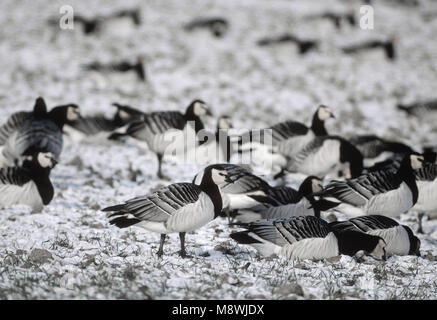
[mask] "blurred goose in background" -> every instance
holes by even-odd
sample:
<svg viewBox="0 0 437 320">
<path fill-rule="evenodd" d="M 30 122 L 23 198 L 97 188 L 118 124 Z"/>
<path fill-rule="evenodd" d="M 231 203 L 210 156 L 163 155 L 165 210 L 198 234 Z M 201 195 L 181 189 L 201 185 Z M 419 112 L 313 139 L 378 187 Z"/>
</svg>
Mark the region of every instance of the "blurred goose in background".
<svg viewBox="0 0 437 320">
<path fill-rule="evenodd" d="M 16 164 L 21 164 L 22 156 L 29 153 L 30 150 L 41 150 L 52 153 L 57 162 L 63 147 L 63 126 L 69 121 L 74 121 L 80 118 L 80 114 L 79 107 L 74 104 L 69 104 L 55 107 L 49 112 L 47 112 L 46 104 L 42 98 L 38 98 L 35 103 L 33 112 L 19 112 L 12 115 L 0 129 L 0 139 L 2 146 L 0 149 L 0 165 L 5 166 L 12 166 Z"/>
<path fill-rule="evenodd" d="M 400 110 L 404 111 L 408 115 L 414 116 L 420 118 L 434 121 L 437 117 L 437 100 L 429 100 L 427 101 L 421 101 L 408 104 L 398 104 L 397 107 Z"/>
<path fill-rule="evenodd" d="M 330 222 L 330 227 L 336 230 L 353 230 L 363 232 L 371 235 L 375 235 L 383 238 L 386 244 L 385 250 L 388 256 L 397 255 L 415 255 L 420 256 L 420 240 L 416 237 L 408 226 L 401 225 L 394 220 L 388 217 L 379 215 L 368 215 L 351 219 L 347 221 L 335 222 Z"/>
<path fill-rule="evenodd" d="M 396 59 L 396 52 L 394 42 L 394 40 L 369 40 L 361 43 L 349 45 L 342 48 L 342 51 L 346 54 L 357 54 L 366 55 L 367 58 L 370 53 L 383 53 L 385 58 L 392 61 Z"/>
<path fill-rule="evenodd" d="M 167 234 L 172 233 L 179 233 L 181 244 L 181 249 L 180 254 L 182 258 L 186 257 L 185 243 L 185 234 L 201 227 L 216 218 L 222 209 L 222 199 L 218 185 L 224 182 L 226 177 L 226 173 L 212 166 L 208 166 L 203 172 L 201 181 L 198 185 L 191 183 L 176 183 L 162 188 L 149 195 L 137 197 L 129 200 L 123 204 L 107 207 L 101 211 L 110 212 L 108 216 L 110 223 L 120 228 L 125 228 L 134 225 L 145 229 L 152 232 L 156 232 L 161 234 L 161 240 L 158 252 L 158 256 L 162 256 L 165 239 Z"/>
<path fill-rule="evenodd" d="M 274 37 L 268 37 L 260 39 L 257 43 L 260 46 L 270 46 L 274 45 L 291 43 L 296 45 L 299 54 L 304 55 L 308 53 L 312 50 L 317 49 L 319 44 L 316 40 L 301 39 L 293 34 L 285 34 L 280 36 Z"/>
<path fill-rule="evenodd" d="M 325 19 L 329 21 L 335 26 L 337 30 L 339 30 L 346 25 L 355 26 L 356 22 L 355 15 L 353 11 L 349 12 L 341 12 L 327 11 L 319 14 L 309 15 L 305 17 L 306 19 L 310 20 Z"/>
<path fill-rule="evenodd" d="M 413 153 L 414 151 L 411 147 L 405 144 L 400 142 L 387 140 L 379 137 L 375 135 L 358 135 L 350 137 L 348 140 L 362 153 L 366 165 L 375 163 L 376 161 L 385 160 L 391 157 L 402 158 L 407 154 Z"/>
<path fill-rule="evenodd" d="M 184 26 L 184 30 L 188 32 L 192 32 L 198 30 L 207 30 L 214 36 L 218 38 L 223 37 L 229 28 L 229 24 L 228 20 L 222 17 L 209 17 L 205 18 L 196 18 L 191 21 Z"/>
<path fill-rule="evenodd" d="M 414 171 L 423 167 L 424 156 L 414 153 L 404 157 L 398 170 L 394 175 L 389 171 L 377 171 L 366 174 L 354 179 L 350 179 L 343 181 L 333 181 L 329 183 L 319 195 L 323 196 L 323 201 L 316 201 L 313 206 L 322 211 L 334 208 L 349 216 L 355 216 L 377 214 L 396 217 L 412 208 L 416 203 L 418 199 L 418 189 L 415 178 Z"/>
<path fill-rule="evenodd" d="M 265 202 L 260 199 L 262 203 L 250 208 L 237 210 L 235 217 L 238 221 L 245 223 L 253 222 L 262 219 L 279 219 L 288 218 L 294 216 L 305 216 L 310 215 L 320 217 L 320 211 L 311 208 L 311 205 L 315 200 L 312 194 L 321 192 L 323 188 L 323 184 L 322 180 L 314 176 L 308 176 L 301 184 L 298 190 L 286 186 L 276 187 L 272 187 L 266 191 L 266 196 L 273 201 Z M 248 196 L 256 199 L 256 195 L 252 196 Z"/>
<path fill-rule="evenodd" d="M 42 152 L 36 151 L 29 155 L 25 156 L 22 167 L 8 167 L 0 168 L 0 207 L 6 207 L 18 204 L 26 205 L 31 207 L 33 213 L 37 212 L 41 212 L 44 206 L 50 203 L 54 195 L 54 189 L 49 177 L 51 170 L 57 163 L 53 156 L 50 152 Z"/>
<path fill-rule="evenodd" d="M 231 233 L 230 237 L 239 243 L 249 245 L 256 249 L 261 255 L 266 257 L 274 255 L 280 256 L 292 260 L 315 259 L 326 259 L 343 254 L 353 256 L 360 251 L 362 251 L 379 259 L 385 259 L 386 255 L 385 249 L 386 245 L 384 241 L 381 237 L 364 233 L 360 231 L 336 229 L 331 227 L 328 223 L 321 219 L 313 216 L 299 216 L 285 219 L 264 220 L 242 225 L 242 226 L 248 230 L 239 232 Z"/>
<path fill-rule="evenodd" d="M 98 62 L 94 62 L 83 66 L 86 70 L 97 71 L 97 72 L 106 74 L 113 73 L 124 73 L 133 71 L 136 75 L 139 80 L 145 82 L 147 81 L 146 72 L 144 58 L 140 56 L 134 63 L 127 61 L 121 61 L 113 63 L 109 63 L 105 64 Z"/>
<path fill-rule="evenodd" d="M 118 136 L 114 131 L 132 122 L 141 118 L 144 113 L 127 105 L 123 105 L 116 103 L 111 104 L 117 108 L 116 112 L 112 118 L 106 118 L 104 114 L 100 114 L 92 116 L 82 117 L 76 120 L 67 122 L 64 126 L 64 132 L 72 139 L 76 142 L 82 141 L 84 139 L 98 136 L 103 133 L 106 138 L 116 140 Z"/>
<path fill-rule="evenodd" d="M 198 132 L 204 129 L 204 125 L 200 117 L 212 114 L 206 104 L 201 100 L 196 99 L 191 102 L 184 114 L 178 111 L 164 111 L 147 113 L 143 115 L 141 120 L 132 122 L 123 135 L 132 137 L 138 140 L 146 142 L 150 150 L 154 152 L 157 156 L 158 162 L 158 169 L 157 174 L 160 179 L 169 179 L 162 174 L 162 161 L 164 154 L 169 152 L 173 155 L 186 155 L 187 151 L 192 149 L 197 145 L 196 136 Z"/>
</svg>

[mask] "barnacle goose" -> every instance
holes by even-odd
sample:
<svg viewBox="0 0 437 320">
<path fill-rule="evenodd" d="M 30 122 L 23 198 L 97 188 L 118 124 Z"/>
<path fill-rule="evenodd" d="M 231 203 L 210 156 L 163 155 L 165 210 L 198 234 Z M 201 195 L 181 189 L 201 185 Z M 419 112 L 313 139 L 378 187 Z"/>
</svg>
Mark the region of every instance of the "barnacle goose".
<svg viewBox="0 0 437 320">
<path fill-rule="evenodd" d="M 329 11 L 316 15 L 310 15 L 305 18 L 307 18 L 312 20 L 317 19 L 326 19 L 333 23 L 336 28 L 339 29 L 347 23 L 352 26 L 356 26 L 356 22 L 354 12 L 338 12 Z"/>
<path fill-rule="evenodd" d="M 343 47 L 342 51 L 347 54 L 354 54 L 362 52 L 366 52 L 377 49 L 382 49 L 385 55 L 388 60 L 396 60 L 396 52 L 394 42 L 393 40 L 370 40 L 364 42 Z"/>
<path fill-rule="evenodd" d="M 230 137 L 227 131 L 232 128 L 232 121 L 230 117 L 226 116 L 221 116 L 218 120 L 217 125 L 217 129 L 215 133 L 207 132 L 204 129 L 197 134 L 200 144 L 195 147 L 195 163 L 202 165 L 207 165 L 211 163 L 224 163 L 229 162 L 233 151 Z"/>
<path fill-rule="evenodd" d="M 251 152 L 252 158 L 255 162 L 259 159 L 266 159 L 271 160 L 272 164 L 282 167 L 285 165 L 286 161 L 285 157 L 293 156 L 317 136 L 323 136 L 328 135 L 325 126 L 325 121 L 334 117 L 332 109 L 324 105 L 320 105 L 314 113 L 312 119 L 311 127 L 307 127 L 306 125 L 296 121 L 287 121 L 279 123 L 263 130 L 253 130 L 245 133 L 238 138 L 239 152 Z M 271 132 L 271 141 L 269 141 L 265 135 Z"/>
<path fill-rule="evenodd" d="M 223 210 L 229 219 L 229 212 L 236 209 L 249 208 L 263 202 L 267 202 L 271 201 L 267 195 L 268 190 L 272 187 L 268 183 L 261 178 L 253 174 L 248 170 L 240 166 L 232 164 L 213 164 L 211 167 L 224 173 L 226 179 L 218 185 L 220 189 L 223 201 Z M 194 184 L 198 185 L 203 181 L 204 171 L 200 171 L 193 179 Z"/>
<path fill-rule="evenodd" d="M 433 163 L 424 161 L 422 168 L 414 171 L 417 185 L 419 192 L 417 201 L 413 208 L 415 210 L 425 212 L 432 212 L 437 210 L 437 163 L 435 159 Z"/>
<path fill-rule="evenodd" d="M 315 200 L 312 194 L 315 193 L 321 192 L 323 188 L 323 184 L 322 180 L 314 176 L 308 176 L 301 184 L 298 190 L 285 186 L 277 187 L 273 187 L 267 190 L 266 194 L 269 199 L 274 201 L 265 202 L 260 199 L 261 203 L 251 208 L 239 210 L 236 213 L 236 220 L 245 223 L 247 223 L 262 219 L 280 219 L 295 216 L 305 216 L 310 215 L 320 217 L 320 211 L 311 208 L 311 205 Z M 257 199 L 255 195 L 250 197 Z"/>
<path fill-rule="evenodd" d="M 324 197 L 323 201 L 318 201 L 314 203 L 313 207 L 323 210 L 334 208 L 350 216 L 359 216 L 365 214 L 378 214 L 395 217 L 407 211 L 416 204 L 418 197 L 418 189 L 413 170 L 421 169 L 424 156 L 414 153 L 404 157 L 401 164 L 395 175 L 388 171 L 378 171 L 365 174 L 357 178 L 343 181 L 333 181 L 328 184 L 320 194 Z"/>
<path fill-rule="evenodd" d="M 318 42 L 314 40 L 305 40 L 298 37 L 292 34 L 286 34 L 276 37 L 268 37 L 258 40 L 257 44 L 260 46 L 265 46 L 286 43 L 292 43 L 297 45 L 299 54 L 303 55 L 318 47 Z"/>
<path fill-rule="evenodd" d="M 30 155 L 25 156 L 22 167 L 5 167 L 0 169 L 0 206 L 4 207 L 19 204 L 27 205 L 31 207 L 33 212 L 40 212 L 43 208 L 43 206 L 48 204 L 52 200 L 54 193 L 54 189 L 49 177 L 50 171 L 57 163 L 53 156 L 50 152 L 34 152 Z"/>
<path fill-rule="evenodd" d="M 161 172 L 162 160 L 165 153 L 169 151 L 169 147 L 174 148 L 170 151 L 185 155 L 187 150 L 195 147 L 196 143 L 196 135 L 199 131 L 204 129 L 203 123 L 199 117 L 212 114 L 206 105 L 202 100 L 193 100 L 187 108 L 185 114 L 178 111 L 171 111 L 155 112 L 144 114 L 142 120 L 131 123 L 127 128 L 126 135 L 130 136 L 139 140 L 147 142 L 148 147 L 157 155 L 158 161 L 158 170 L 157 174 L 159 178 L 167 179 Z"/>
<path fill-rule="evenodd" d="M 415 255 L 420 256 L 420 240 L 416 237 L 408 226 L 401 225 L 394 220 L 388 217 L 380 215 L 369 215 L 365 216 L 362 216 L 345 221 L 330 222 L 330 227 L 336 230 L 353 230 L 363 232 L 371 235 L 375 235 L 383 238 L 386 244 L 385 250 L 388 256 L 395 255 Z"/>
<path fill-rule="evenodd" d="M 379 137 L 375 135 L 357 135 L 349 138 L 350 142 L 357 147 L 357 148 L 362 154 L 365 159 L 373 159 L 385 155 L 385 159 L 394 154 L 400 154 L 402 157 L 415 151 L 412 148 L 405 144 L 400 142 L 387 140 Z"/>
<path fill-rule="evenodd" d="M 140 118 L 143 114 L 143 112 L 129 106 L 116 103 L 111 104 L 116 107 L 117 111 L 111 119 L 106 118 L 103 114 L 93 116 L 83 117 L 73 121 L 68 121 L 64 126 L 64 132 L 72 139 L 77 142 L 90 137 L 98 136 L 103 133 L 108 139 L 117 140 L 119 134 L 120 136 L 124 135 L 114 131 Z"/>
<path fill-rule="evenodd" d="M 299 216 L 285 219 L 277 219 L 257 221 L 249 224 L 243 225 L 247 230 L 230 234 L 230 237 L 241 244 L 246 244 L 252 246 L 263 256 L 270 256 L 275 255 L 284 257 L 291 260 L 314 259 L 326 259 L 343 254 L 353 256 L 359 251 L 363 251 L 368 254 L 380 259 L 385 259 L 385 242 L 381 237 L 367 234 L 360 231 L 350 230 L 338 230 L 331 228 L 329 224 L 322 219 L 312 216 Z"/>
<path fill-rule="evenodd" d="M 49 112 L 47 112 L 45 103 L 42 98 L 37 98 L 33 112 L 21 112 L 13 114 L 0 129 L 0 143 L 4 145 L 1 149 L 0 164 L 4 166 L 11 166 L 22 161 L 21 157 L 30 150 L 44 150 L 52 153 L 56 160 L 58 160 L 63 146 L 63 126 L 68 121 L 74 121 L 80 117 L 79 107 L 74 104 L 69 104 L 55 107 Z"/>
<path fill-rule="evenodd" d="M 226 173 L 211 166 L 204 169 L 202 180 L 200 184 L 196 185 L 192 183 L 177 183 L 164 187 L 149 195 L 137 197 L 129 200 L 122 204 L 105 208 L 102 210 L 109 213 L 110 223 L 120 228 L 125 228 L 134 225 L 144 228 L 149 231 L 156 232 L 161 234 L 161 240 L 158 252 L 158 256 L 163 255 L 163 248 L 166 234 L 173 233 L 179 233 L 181 244 L 181 249 L 180 256 L 186 257 L 185 244 L 185 234 L 203 226 L 217 217 L 222 208 L 222 199 L 217 185 L 225 181 Z"/>
<path fill-rule="evenodd" d="M 409 115 L 415 116 L 421 118 L 429 117 L 431 115 L 437 115 L 437 100 L 427 100 L 429 101 L 414 102 L 416 103 L 406 104 L 399 104 L 398 103 L 397 108 L 405 112 Z"/>
<path fill-rule="evenodd" d="M 352 144 L 344 138 L 337 136 L 317 136 L 303 147 L 297 154 L 287 157 L 287 162 L 282 171 L 276 177 L 283 175 L 285 172 L 296 173 L 319 176 L 324 176 L 332 172 L 337 172 L 336 169 L 339 168 L 343 175 L 348 178 L 354 178 L 360 175 L 363 169 L 363 157 L 360 151 Z"/>
<path fill-rule="evenodd" d="M 189 32 L 200 29 L 208 29 L 214 37 L 220 38 L 224 36 L 227 31 L 229 27 L 229 23 L 225 18 L 219 17 L 210 17 L 208 18 L 197 18 L 188 23 L 184 26 L 184 30 Z"/>
<path fill-rule="evenodd" d="M 144 59 L 143 57 L 138 57 L 135 63 L 127 61 L 123 61 L 112 63 L 106 64 L 95 62 L 83 66 L 87 70 L 96 71 L 104 73 L 117 72 L 123 72 L 121 73 L 127 72 L 134 71 L 138 79 L 144 82 L 147 80 Z"/>
</svg>

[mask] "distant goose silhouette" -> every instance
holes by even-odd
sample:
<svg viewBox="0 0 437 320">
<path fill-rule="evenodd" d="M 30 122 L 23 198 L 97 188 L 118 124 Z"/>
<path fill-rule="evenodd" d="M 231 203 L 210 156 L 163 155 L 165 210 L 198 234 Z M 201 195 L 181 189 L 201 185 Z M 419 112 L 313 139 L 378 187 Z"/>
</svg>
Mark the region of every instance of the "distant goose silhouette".
<svg viewBox="0 0 437 320">
<path fill-rule="evenodd" d="M 343 52 L 347 54 L 355 54 L 361 52 L 371 51 L 376 49 L 383 50 L 384 54 L 387 59 L 392 61 L 396 59 L 396 52 L 394 42 L 393 40 L 385 40 L 387 41 L 379 40 L 370 40 L 357 44 L 350 45 L 342 48 Z"/>
<path fill-rule="evenodd" d="M 210 31 L 212 35 L 218 38 L 223 37 L 229 28 L 229 24 L 228 20 L 222 17 L 208 17 L 204 18 L 196 18 L 191 21 L 184 26 L 184 30 L 190 32 L 201 29 L 206 29 Z"/>
<path fill-rule="evenodd" d="M 260 46 L 269 46 L 284 43 L 291 43 L 297 45 L 299 54 L 304 55 L 313 50 L 317 49 L 318 45 L 318 42 L 314 40 L 304 40 L 292 34 L 285 34 L 280 36 L 274 37 L 268 37 L 260 39 L 257 43 Z"/>
<path fill-rule="evenodd" d="M 118 72 L 122 73 L 127 72 L 133 71 L 137 75 L 138 79 L 144 82 L 147 80 L 146 73 L 145 65 L 142 57 L 138 57 L 136 62 L 133 63 L 128 61 L 123 61 L 105 64 L 98 62 L 94 62 L 83 66 L 87 70 L 97 71 L 105 73 Z"/>
</svg>

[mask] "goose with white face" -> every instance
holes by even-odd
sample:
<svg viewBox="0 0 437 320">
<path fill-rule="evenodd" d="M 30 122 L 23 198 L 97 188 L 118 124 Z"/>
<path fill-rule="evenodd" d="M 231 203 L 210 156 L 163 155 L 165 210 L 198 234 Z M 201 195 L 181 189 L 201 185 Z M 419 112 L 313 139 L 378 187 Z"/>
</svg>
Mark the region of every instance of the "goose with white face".
<svg viewBox="0 0 437 320">
<path fill-rule="evenodd" d="M 80 118 L 80 111 L 78 107 L 76 106 L 69 106 L 67 110 L 67 120 L 72 121 L 74 121 Z"/>
<path fill-rule="evenodd" d="M 211 111 L 209 109 L 205 103 L 201 101 L 196 101 L 194 104 L 194 109 L 193 111 L 196 116 L 212 115 Z"/>
<path fill-rule="evenodd" d="M 232 122 L 231 118 L 227 117 L 228 116 L 224 116 L 219 119 L 218 124 L 219 129 L 224 129 L 224 130 L 233 128 L 232 127 Z"/>
<path fill-rule="evenodd" d="M 330 118 L 335 118 L 335 117 L 331 108 L 330 108 L 326 106 L 322 105 L 319 107 L 318 114 L 318 118 L 322 121 L 324 121 Z"/>
<path fill-rule="evenodd" d="M 315 193 L 323 191 L 323 184 L 322 180 L 321 180 L 317 178 L 313 178 L 312 181 L 312 192 Z"/>
<path fill-rule="evenodd" d="M 218 185 L 224 183 L 226 180 L 226 171 L 222 170 L 212 169 L 211 172 L 211 177 L 213 182 Z"/>
<path fill-rule="evenodd" d="M 421 155 L 412 154 L 410 157 L 410 160 L 412 169 L 417 170 L 422 168 L 423 167 L 424 157 Z"/>
<path fill-rule="evenodd" d="M 41 152 L 39 153 L 38 154 L 37 158 L 39 165 L 43 168 L 52 168 L 56 165 L 57 161 L 54 158 L 53 154 L 50 152 L 45 153 Z"/>
</svg>

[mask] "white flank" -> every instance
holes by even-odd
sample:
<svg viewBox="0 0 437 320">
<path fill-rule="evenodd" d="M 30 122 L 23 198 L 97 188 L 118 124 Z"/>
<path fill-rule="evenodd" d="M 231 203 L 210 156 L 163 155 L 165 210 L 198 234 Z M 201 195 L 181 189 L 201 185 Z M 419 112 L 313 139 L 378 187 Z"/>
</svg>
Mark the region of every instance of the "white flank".
<svg viewBox="0 0 437 320">
<path fill-rule="evenodd" d="M 304 239 L 300 241 L 290 244 L 283 246 L 279 253 L 279 255 L 283 256 L 291 260 L 316 259 L 325 259 L 339 255 L 338 243 L 337 239 L 331 231 L 325 238 L 312 238 Z"/>
<path fill-rule="evenodd" d="M 31 207 L 33 212 L 41 212 L 43 208 L 43 205 L 41 197 L 35 184 L 33 181 L 30 181 L 22 186 L 19 186 L 10 184 L 4 185 L 0 185 L 0 206 L 5 207 L 18 204 L 27 205 Z"/>
<path fill-rule="evenodd" d="M 429 211 L 437 211 L 437 178 L 432 181 L 417 181 L 417 184 L 419 192 L 418 200 L 413 209 L 426 212 Z"/>
<path fill-rule="evenodd" d="M 410 243 L 407 231 L 401 226 L 398 226 L 387 229 L 380 229 L 374 230 L 367 232 L 369 234 L 379 236 L 385 240 L 386 244 L 385 248 L 387 255 L 391 256 L 392 255 L 408 255 L 410 247 Z"/>
<path fill-rule="evenodd" d="M 377 195 L 370 199 L 365 208 L 366 214 L 381 214 L 387 216 L 393 217 L 397 217 L 401 214 L 409 210 L 413 205 L 413 199 L 412 193 L 408 186 L 405 182 L 402 182 L 398 189 L 393 190 Z"/>
</svg>

